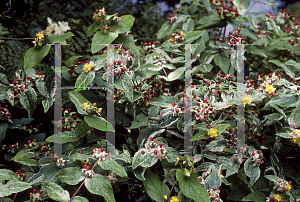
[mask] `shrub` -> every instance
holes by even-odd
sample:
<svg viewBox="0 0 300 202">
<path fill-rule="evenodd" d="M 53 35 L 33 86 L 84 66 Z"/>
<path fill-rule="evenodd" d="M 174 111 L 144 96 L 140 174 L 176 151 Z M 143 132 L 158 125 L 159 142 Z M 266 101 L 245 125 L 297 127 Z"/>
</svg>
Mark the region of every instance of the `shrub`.
<svg viewBox="0 0 300 202">
<path fill-rule="evenodd" d="M 54 68 L 45 74 L 34 69 L 52 49 L 48 44 L 64 42 L 74 36 L 71 31 L 61 35 L 52 35 L 45 30 L 37 33 L 33 47 L 29 48 L 24 57 L 24 66 L 16 71 L 14 77 L 9 76 L 4 68 L 1 69 L 1 108 L 0 139 L 4 158 L 0 175 L 0 196 L 7 201 L 26 201 L 94 201 L 98 200 L 113 201 L 195 201 L 200 202 L 219 201 L 295 201 L 299 200 L 299 150 L 300 142 L 299 93 L 299 60 L 298 39 L 299 25 L 295 16 L 282 10 L 277 14 L 268 13 L 256 19 L 249 13 L 247 17 L 242 17 L 248 8 L 249 1 L 230 1 L 214 0 L 189 3 L 182 0 L 182 6 L 174 11 L 162 25 L 157 34 L 157 41 L 146 42 L 143 46 L 137 46 L 131 32 L 135 20 L 133 16 L 107 13 L 104 8 L 99 8 L 91 17 L 94 21 L 87 30 L 86 37 L 92 37 L 91 51 L 93 55 L 86 61 L 80 61 L 81 55 L 73 56 L 63 61 L 61 72 L 55 72 L 55 79 L 61 79 L 62 86 L 75 86 L 75 89 L 61 89 L 62 107 L 60 120 L 50 109 L 58 110 L 54 104 L 59 81 L 54 83 Z M 227 24 L 233 25 L 234 30 L 225 36 Z M 107 50 L 103 44 L 120 43 Z M 63 154 L 56 153 L 60 143 Z M 191 67 L 185 66 L 188 61 L 191 54 Z M 241 76 L 244 62 L 246 75 Z M 114 103 L 113 113 L 109 106 Z M 53 125 L 47 124 L 51 118 Z M 95 85 L 102 89 L 93 89 Z M 110 120 L 114 115 L 114 123 Z"/>
</svg>

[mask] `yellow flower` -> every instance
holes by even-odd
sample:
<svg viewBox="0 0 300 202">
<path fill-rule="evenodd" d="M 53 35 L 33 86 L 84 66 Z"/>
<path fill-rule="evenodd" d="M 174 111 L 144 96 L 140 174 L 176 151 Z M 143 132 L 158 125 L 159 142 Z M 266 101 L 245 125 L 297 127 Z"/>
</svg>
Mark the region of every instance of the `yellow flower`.
<svg viewBox="0 0 300 202">
<path fill-rule="evenodd" d="M 36 36 L 39 40 L 40 39 L 44 38 L 44 34 L 42 32 L 38 32 L 37 34 L 36 32 Z"/>
<path fill-rule="evenodd" d="M 281 196 L 278 194 L 273 194 L 273 198 L 277 199 L 275 200 L 277 201 L 281 201 Z"/>
<path fill-rule="evenodd" d="M 83 68 L 83 70 L 87 71 L 86 72 L 86 73 L 90 71 L 91 69 L 91 64 L 86 63 Z"/>
<path fill-rule="evenodd" d="M 288 183 L 285 189 L 288 191 L 290 191 L 292 186 L 289 184 Z"/>
<path fill-rule="evenodd" d="M 244 104 L 250 104 L 251 103 L 250 98 L 248 95 L 245 95 L 244 102 Z"/>
<path fill-rule="evenodd" d="M 210 138 L 217 137 L 218 136 L 217 131 L 217 129 L 215 129 L 211 128 L 209 132 L 208 131 L 208 136 L 209 134 Z"/>
<path fill-rule="evenodd" d="M 180 202 L 180 198 L 177 196 L 173 196 L 170 201 L 171 202 Z"/>
<path fill-rule="evenodd" d="M 271 93 L 275 91 L 277 89 L 272 86 L 274 85 L 271 85 L 267 84 L 265 90 L 265 92 Z"/>
<path fill-rule="evenodd" d="M 87 109 L 92 105 L 87 104 L 89 103 L 87 102 L 82 104 L 83 108 L 83 109 Z"/>
<path fill-rule="evenodd" d="M 36 44 L 39 42 L 35 41 L 31 41 L 34 43 L 34 47 L 36 47 Z"/>
</svg>

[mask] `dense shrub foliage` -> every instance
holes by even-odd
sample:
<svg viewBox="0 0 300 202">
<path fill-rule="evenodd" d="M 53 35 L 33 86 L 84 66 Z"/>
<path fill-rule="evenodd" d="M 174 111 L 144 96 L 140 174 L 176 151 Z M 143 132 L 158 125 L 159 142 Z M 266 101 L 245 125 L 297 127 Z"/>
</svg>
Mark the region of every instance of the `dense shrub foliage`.
<svg viewBox="0 0 300 202">
<path fill-rule="evenodd" d="M 53 21 L 50 17 L 43 30 L 36 31 L 31 47 L 26 50 L 22 64 L 16 64 L 15 70 L 1 66 L 0 140 L 1 144 L 0 201 L 154 201 L 163 202 L 188 201 L 207 202 L 236 201 L 300 201 L 300 166 L 299 162 L 300 128 L 299 44 L 298 37 L 300 25 L 293 13 L 282 10 L 278 13 L 266 13 L 264 17 L 254 18 L 255 13 L 248 12 L 249 0 L 211 0 L 195 1 L 181 0 L 181 7 L 175 8 L 157 32 L 157 39 L 138 46 L 134 37 L 133 29 L 136 19 L 131 15 L 110 14 L 103 6 L 87 17 L 93 22 L 87 27 L 84 37 L 91 40 L 87 61 L 79 54 L 63 57 L 61 86 L 75 86 L 75 89 L 61 89 L 62 116 L 60 121 L 54 121 L 55 83 L 55 67 L 51 66 L 41 72 L 36 68 L 42 61 L 54 59 L 54 44 L 63 44 L 77 39 L 66 21 Z M 114 97 L 115 127 L 107 120 L 111 112 L 107 108 L 107 95 L 111 93 L 107 87 L 107 80 L 114 76 Z M 187 72 L 185 64 L 189 53 L 191 57 L 192 81 L 190 86 L 186 86 Z M 106 138 L 107 132 L 115 132 L 115 148 Z M 192 155 L 187 155 L 185 150 L 185 141 L 191 141 Z M 237 83 L 240 78 L 236 74 L 245 68 L 244 83 Z M 60 143 L 63 154 L 57 154 L 53 148 Z M 234 29 L 225 37 L 227 24 L 233 25 Z M 245 121 L 245 127 L 237 130 L 237 121 Z M 244 117 L 239 117 L 237 112 L 244 104 Z M 193 136 L 186 140 L 186 134 L 190 127 Z M 111 53 L 104 44 L 114 44 Z M 2 35 L 8 34 L 6 29 L 0 26 Z M 244 67 L 240 66 L 239 58 L 244 60 Z M 54 126 L 61 128 L 61 132 L 53 130 Z M 88 89 L 96 85 L 102 89 Z M 113 64 L 108 63 L 112 54 Z M 268 5 L 274 5 L 273 1 L 268 1 Z M 191 118 L 186 121 L 187 113 Z M 244 131 L 242 137 L 237 135 Z"/>
</svg>

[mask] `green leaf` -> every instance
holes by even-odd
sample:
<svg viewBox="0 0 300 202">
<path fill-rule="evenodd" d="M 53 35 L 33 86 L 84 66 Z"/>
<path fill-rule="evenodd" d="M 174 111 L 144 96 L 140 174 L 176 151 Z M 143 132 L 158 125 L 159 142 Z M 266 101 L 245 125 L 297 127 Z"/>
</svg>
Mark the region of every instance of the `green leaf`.
<svg viewBox="0 0 300 202">
<path fill-rule="evenodd" d="M 40 81 L 36 80 L 35 84 L 36 82 L 36 87 L 39 92 L 43 95 L 47 97 L 49 96 L 47 90 L 46 86 L 44 81 Z"/>
<path fill-rule="evenodd" d="M 24 70 L 30 69 L 31 68 L 35 66 L 40 63 L 43 59 L 48 53 L 51 47 L 50 45 L 46 45 L 38 48 L 33 48 L 33 47 L 29 49 L 26 53 L 24 57 Z"/>
<path fill-rule="evenodd" d="M 184 195 L 196 201 L 197 202 L 210 202 L 210 199 L 207 191 L 199 182 L 198 176 L 197 173 L 192 173 L 191 172 L 190 177 L 185 176 L 182 170 L 177 170 L 176 175 L 176 179 L 178 180 L 180 189 Z"/>
<path fill-rule="evenodd" d="M 300 69 L 300 67 L 299 63 L 294 60 L 289 60 L 284 64 L 287 66 L 292 66 L 298 69 Z"/>
<path fill-rule="evenodd" d="M 214 57 L 214 61 L 216 65 L 220 67 L 223 72 L 223 73 L 227 74 L 228 72 L 229 67 L 230 63 L 230 59 L 226 57 L 222 57 L 220 54 L 216 54 Z"/>
<path fill-rule="evenodd" d="M 8 127 L 8 123 L 7 122 L 3 122 L 1 123 L 0 124 L 0 142 L 3 141 L 6 135 L 7 127 Z"/>
<path fill-rule="evenodd" d="M 77 184 L 85 178 L 83 173 L 81 169 L 74 167 L 69 167 L 67 168 L 61 169 L 57 175 L 56 175 L 59 180 L 64 183 L 71 185 L 75 185 Z"/>
<path fill-rule="evenodd" d="M 279 60 L 269 60 L 268 62 L 272 63 L 278 66 L 280 66 L 285 70 L 286 74 L 290 76 L 292 78 L 296 77 L 295 76 L 295 73 L 291 71 L 291 69 L 285 66 L 285 64 L 280 62 Z"/>
<path fill-rule="evenodd" d="M 84 120 L 78 125 L 77 126 L 77 127 L 75 131 L 75 135 L 80 138 L 80 137 L 84 137 L 91 128 Z"/>
<path fill-rule="evenodd" d="M 18 180 L 11 180 L 4 184 L 0 183 L 0 197 L 10 196 L 12 194 L 24 191 L 31 188 L 32 186 L 26 182 L 22 182 Z"/>
<path fill-rule="evenodd" d="M 134 129 L 139 128 L 143 126 L 148 126 L 148 123 L 147 118 L 144 113 L 141 113 L 135 117 L 130 128 L 130 129 Z"/>
<path fill-rule="evenodd" d="M 185 36 L 184 37 L 183 43 L 190 44 L 188 43 L 192 43 L 196 40 L 203 35 L 203 31 L 187 31 L 189 32 L 185 32 L 183 33 L 187 35 Z"/>
<path fill-rule="evenodd" d="M 48 137 L 45 141 L 57 143 L 61 144 L 69 142 L 75 142 L 79 140 L 79 139 L 73 132 L 69 131 L 66 131 L 56 134 L 53 135 Z"/>
<path fill-rule="evenodd" d="M 188 31 L 192 31 L 194 28 L 195 24 L 192 18 L 188 18 L 186 22 L 185 23 L 184 22 L 182 26 L 183 30 Z"/>
<path fill-rule="evenodd" d="M 172 32 L 177 26 L 177 24 L 175 23 L 169 24 L 169 21 L 167 21 L 163 23 L 157 34 L 157 39 L 161 39 Z"/>
<path fill-rule="evenodd" d="M 111 159 L 111 160 L 100 161 L 98 165 L 105 170 L 111 170 L 115 173 L 122 177 L 127 177 L 127 173 L 124 167 L 118 164 L 115 160 Z"/>
<path fill-rule="evenodd" d="M 111 123 L 107 122 L 104 118 L 95 116 L 85 116 L 84 119 L 87 124 L 91 127 L 97 129 L 101 131 L 110 131 L 115 132 L 115 131 Z"/>
<path fill-rule="evenodd" d="M 17 176 L 13 171 L 5 169 L 0 169 L 0 181 L 9 180 L 19 180 Z"/>
<path fill-rule="evenodd" d="M 252 30 L 257 31 L 258 30 L 256 26 L 257 26 L 256 23 L 257 23 L 255 19 L 252 14 L 248 14 L 248 15 L 247 19 L 249 24 L 252 29 Z"/>
<path fill-rule="evenodd" d="M 95 76 L 95 71 L 88 71 L 90 72 L 85 73 L 87 72 L 82 72 L 77 79 L 75 85 L 75 87 L 84 87 L 82 88 L 88 87 L 90 86 L 92 81 L 94 80 Z"/>
<path fill-rule="evenodd" d="M 266 118 L 270 120 L 278 121 L 282 119 L 283 117 L 283 115 L 279 113 L 274 113 L 264 116 Z"/>
<path fill-rule="evenodd" d="M 203 139 L 209 139 L 209 138 L 208 134 L 207 136 L 208 130 L 203 130 L 201 129 L 197 134 L 192 137 L 191 141 L 195 141 Z"/>
<path fill-rule="evenodd" d="M 224 132 L 226 128 L 230 127 L 230 125 L 228 124 L 217 124 L 217 134 L 219 135 Z"/>
<path fill-rule="evenodd" d="M 258 46 L 262 45 L 266 45 L 270 43 L 269 42 L 268 38 L 261 38 L 256 41 L 252 43 L 254 44 L 252 45 L 260 45 Z"/>
<path fill-rule="evenodd" d="M 28 113 L 28 117 L 31 118 L 32 111 L 28 97 L 26 94 L 21 93 L 20 97 L 19 97 L 21 105 L 26 109 Z"/>
<path fill-rule="evenodd" d="M 197 67 L 197 71 L 198 69 L 201 70 L 203 72 L 210 72 L 212 70 L 213 66 L 212 64 L 205 64 L 203 65 L 198 65 Z"/>
<path fill-rule="evenodd" d="M 249 185 L 248 186 L 250 187 L 259 179 L 260 175 L 260 169 L 258 165 L 254 166 L 254 162 L 249 158 L 250 159 L 247 159 L 244 165 L 244 169 L 246 174 L 250 179 Z"/>
<path fill-rule="evenodd" d="M 236 6 L 239 14 L 242 15 L 245 13 L 248 8 L 250 4 L 250 0 L 233 0 L 234 5 Z"/>
<path fill-rule="evenodd" d="M 124 15 L 123 18 L 123 20 L 119 21 L 116 29 L 116 32 L 120 34 L 122 33 L 129 32 L 131 29 L 133 25 L 135 18 L 131 15 Z"/>
<path fill-rule="evenodd" d="M 88 100 L 83 97 L 80 93 L 74 91 L 70 91 L 68 92 L 70 100 L 73 102 L 78 112 L 79 113 L 83 115 L 87 115 L 88 113 L 83 110 L 83 105 L 81 104 L 88 102 Z"/>
<path fill-rule="evenodd" d="M 49 98 L 44 99 L 46 100 L 42 100 L 42 104 L 44 109 L 44 113 L 48 113 L 47 112 L 49 109 L 53 104 L 55 100 L 54 98 L 49 99 Z"/>
<path fill-rule="evenodd" d="M 158 176 L 153 173 L 152 173 L 148 168 L 145 173 L 145 176 L 146 180 L 142 181 L 146 190 L 147 194 L 154 200 L 157 202 L 165 202 L 164 195 L 168 195 L 170 191 L 167 185 L 162 182 Z"/>
<path fill-rule="evenodd" d="M 251 193 L 248 195 L 244 197 L 243 197 L 242 201 L 252 201 L 261 202 L 265 202 L 266 200 L 266 195 L 264 193 L 260 192 L 254 192 L 252 193 Z"/>
<path fill-rule="evenodd" d="M 130 102 L 132 102 L 134 101 L 133 92 L 133 87 L 134 85 L 132 81 L 132 77 L 131 76 L 127 74 L 123 74 L 120 78 L 120 79 L 116 81 L 115 86 L 120 89 L 124 91 L 123 92 Z"/>
<path fill-rule="evenodd" d="M 285 138 L 290 138 L 290 134 L 294 133 L 293 132 L 293 129 L 289 127 L 282 127 L 275 135 Z"/>
<path fill-rule="evenodd" d="M 136 169 L 138 166 L 145 167 L 150 167 L 154 165 L 158 160 L 156 157 L 152 156 L 151 157 L 152 152 L 149 152 L 145 151 L 145 154 L 142 154 L 141 151 L 146 149 L 139 149 L 135 154 L 132 161 L 132 169 Z"/>
<path fill-rule="evenodd" d="M 144 176 L 145 172 L 147 169 L 147 167 L 137 167 L 137 168 L 133 170 L 133 172 L 136 178 L 140 180 L 141 181 L 142 181 L 146 180 Z"/>
<path fill-rule="evenodd" d="M 106 34 L 102 31 L 97 31 L 93 38 L 91 47 L 91 51 L 93 54 L 101 50 L 105 47 L 112 43 L 118 36 L 118 33 L 107 32 Z M 97 45 L 99 44 L 106 44 L 104 45 Z"/>
<path fill-rule="evenodd" d="M 86 178 L 85 181 L 85 186 L 90 193 L 102 196 L 104 197 L 105 201 L 111 202 L 115 202 L 114 193 L 112 188 L 111 183 L 105 176 L 99 174 L 95 174 L 92 178 Z"/>
<path fill-rule="evenodd" d="M 51 35 L 50 34 L 48 43 L 50 44 L 57 43 L 61 43 L 65 41 L 67 39 L 73 36 L 75 36 L 72 32 L 68 32 L 62 35 Z"/>
<path fill-rule="evenodd" d="M 254 34 L 249 31 L 249 29 L 245 28 L 243 28 L 240 32 L 241 35 L 243 36 L 247 36 L 253 39 L 257 40 L 257 38 Z"/>
<path fill-rule="evenodd" d="M 269 21 L 268 20 L 267 25 L 268 30 L 272 30 L 273 31 L 279 36 L 281 34 L 281 30 L 279 26 L 277 25 L 276 25 L 275 21 Z"/>
<path fill-rule="evenodd" d="M 64 202 L 68 202 L 70 199 L 69 192 L 61 188 L 60 186 L 53 182 L 42 181 L 41 183 L 42 187 L 46 190 L 48 196 L 52 199 L 56 201 Z"/>
<path fill-rule="evenodd" d="M 184 76 L 185 67 L 180 67 L 178 68 L 174 71 L 169 74 L 167 78 L 167 81 L 173 81 L 179 79 Z"/>
<path fill-rule="evenodd" d="M 205 187 L 207 190 L 212 189 L 215 187 L 218 189 L 221 185 L 221 177 L 220 173 L 221 169 L 220 165 L 217 169 L 214 165 L 212 168 L 212 174 L 211 174 L 206 178 L 205 183 Z"/>
<path fill-rule="evenodd" d="M 87 32 L 86 36 L 87 38 L 93 35 L 102 25 L 103 24 L 95 22 L 89 26 Z"/>
<path fill-rule="evenodd" d="M 75 196 L 72 201 L 73 202 L 89 202 L 88 199 L 85 198 L 80 196 Z"/>
<path fill-rule="evenodd" d="M 70 57 L 66 62 L 66 64 L 69 68 L 70 67 L 75 65 L 78 58 L 83 57 L 81 56 L 74 56 Z"/>
</svg>

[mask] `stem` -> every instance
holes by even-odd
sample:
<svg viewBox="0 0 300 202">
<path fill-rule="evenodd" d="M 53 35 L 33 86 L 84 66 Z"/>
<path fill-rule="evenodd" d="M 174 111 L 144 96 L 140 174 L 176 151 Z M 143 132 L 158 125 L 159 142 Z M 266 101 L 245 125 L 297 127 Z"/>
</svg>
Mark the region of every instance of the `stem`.
<svg viewBox="0 0 300 202">
<path fill-rule="evenodd" d="M 51 99 L 51 98 L 46 96 L 42 94 L 37 91 L 36 90 L 37 93 L 49 99 Z"/>
<path fill-rule="evenodd" d="M 2 199 L 3 197 L 6 202 L 7 202 L 7 201 L 3 195 Z"/>
<path fill-rule="evenodd" d="M 70 68 L 63 59 L 58 56 L 57 53 L 56 53 L 51 49 L 51 51 L 55 53 L 55 54 L 55 55 L 59 57 L 59 60 L 60 58 L 62 62 L 69 68 Z"/>
<path fill-rule="evenodd" d="M 78 187 L 76 191 L 71 198 L 69 202 L 71 202 L 78 192 L 82 186 L 85 181 L 86 177 L 85 177 L 83 181 L 79 187 Z M 96 162 L 91 169 L 92 171 L 94 168 L 97 164 Z"/>
<path fill-rule="evenodd" d="M 249 8 L 247 12 L 246 11 L 244 15 L 248 14 L 250 11 L 254 6 L 257 2 L 260 2 L 260 0 L 258 0 L 254 1 L 254 4 Z"/>
<path fill-rule="evenodd" d="M 9 39 L 14 40 L 29 40 L 29 39 L 33 40 L 35 38 L 8 38 L 0 37 L 0 39 L 6 39 L 11 40 Z"/>
<path fill-rule="evenodd" d="M 40 170 L 40 165 L 39 165 L 37 157 L 35 151 L 33 150 L 37 163 L 37 164 Z"/>
<path fill-rule="evenodd" d="M 12 8 L 14 4 L 16 1 L 17 0 L 15 0 L 12 5 L 11 8 L 10 8 L 6 11 L 2 12 L 0 15 L 4 15 L 2 14 L 9 12 Z"/>
<path fill-rule="evenodd" d="M 14 202 L 17 195 L 17 192 L 14 197 L 13 202 Z"/>
<path fill-rule="evenodd" d="M 76 191 L 73 195 L 69 202 L 71 202 L 76 195 L 77 193 L 80 189 L 84 183 L 85 182 L 85 178 L 83 181 Z"/>
<path fill-rule="evenodd" d="M 167 201 L 168 201 L 171 195 L 171 193 L 175 185 L 178 180 L 176 178 L 176 180 L 172 186 L 170 192 L 167 197 Z"/>
</svg>

